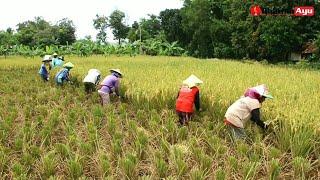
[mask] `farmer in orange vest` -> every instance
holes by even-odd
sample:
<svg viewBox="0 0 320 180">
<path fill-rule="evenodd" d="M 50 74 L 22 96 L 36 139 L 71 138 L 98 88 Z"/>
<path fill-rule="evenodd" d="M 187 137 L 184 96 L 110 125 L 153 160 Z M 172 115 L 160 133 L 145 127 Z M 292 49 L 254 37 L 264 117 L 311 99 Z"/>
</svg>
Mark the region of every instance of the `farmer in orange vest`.
<svg viewBox="0 0 320 180">
<path fill-rule="evenodd" d="M 233 140 L 242 139 L 246 139 L 247 137 L 244 128 L 245 124 L 249 119 L 254 122 L 263 129 L 266 130 L 268 129 L 268 125 L 263 122 L 260 118 L 260 109 L 262 104 L 266 98 L 272 99 L 273 97 L 269 93 L 266 85 L 260 85 L 255 87 L 247 89 L 244 95 L 230 106 L 226 112 L 224 121 L 226 125 L 230 131 Z"/>
<path fill-rule="evenodd" d="M 176 104 L 176 112 L 179 118 L 179 122 L 181 126 L 182 125 L 188 124 L 188 122 L 191 118 L 192 115 L 194 111 L 194 106 L 193 108 L 194 104 L 197 111 L 201 110 L 200 109 L 200 97 L 199 90 L 197 86 L 203 83 L 201 80 L 194 75 L 190 75 L 187 79 L 183 81 L 183 85 L 180 89 L 177 97 Z"/>
</svg>

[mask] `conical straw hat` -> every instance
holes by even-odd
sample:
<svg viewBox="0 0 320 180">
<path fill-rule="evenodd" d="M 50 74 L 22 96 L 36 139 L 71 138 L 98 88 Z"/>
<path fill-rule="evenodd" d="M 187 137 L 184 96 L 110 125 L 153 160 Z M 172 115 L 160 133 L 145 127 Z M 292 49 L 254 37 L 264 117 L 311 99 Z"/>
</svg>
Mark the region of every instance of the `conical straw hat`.
<svg viewBox="0 0 320 180">
<path fill-rule="evenodd" d="M 75 66 L 70 62 L 67 63 L 62 66 L 68 68 L 73 68 Z"/>
<path fill-rule="evenodd" d="M 121 73 L 120 69 L 110 69 L 111 74 L 113 72 L 114 72 L 119 74 L 121 78 L 123 76 L 122 71 Z"/>
<path fill-rule="evenodd" d="M 270 94 L 266 85 L 262 84 L 263 85 L 259 85 L 255 87 L 254 88 L 258 94 L 267 98 L 273 99 L 273 96 Z"/>
<path fill-rule="evenodd" d="M 203 81 L 199 79 L 199 78 L 192 74 L 193 75 L 190 75 L 187 79 L 186 78 L 183 82 L 184 85 L 188 85 L 189 88 L 191 88 L 195 86 L 199 85 L 203 83 Z"/>
<path fill-rule="evenodd" d="M 52 60 L 51 55 L 45 55 L 43 58 L 42 62 L 49 61 L 51 61 Z"/>
</svg>

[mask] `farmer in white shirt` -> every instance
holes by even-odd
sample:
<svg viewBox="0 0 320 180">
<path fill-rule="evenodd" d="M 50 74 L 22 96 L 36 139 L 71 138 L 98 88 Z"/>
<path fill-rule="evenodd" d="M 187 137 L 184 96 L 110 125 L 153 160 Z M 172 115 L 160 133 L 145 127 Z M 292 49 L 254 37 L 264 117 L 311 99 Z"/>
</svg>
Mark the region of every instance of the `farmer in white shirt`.
<svg viewBox="0 0 320 180">
<path fill-rule="evenodd" d="M 83 81 L 85 87 L 85 91 L 88 95 L 89 94 L 96 90 L 95 89 L 96 85 L 98 85 L 99 81 L 100 81 L 101 73 L 99 70 L 95 69 L 90 69 L 87 74 Z"/>
<path fill-rule="evenodd" d="M 265 130 L 269 127 L 260 119 L 260 109 L 262 104 L 266 98 L 272 99 L 273 98 L 269 93 L 267 87 L 264 85 L 260 85 L 255 87 L 247 89 L 244 95 L 230 106 L 226 112 L 224 121 L 226 126 L 228 127 L 234 140 L 240 139 L 244 139 L 247 137 L 245 131 L 244 132 L 245 123 L 250 119 L 263 129 Z"/>
</svg>

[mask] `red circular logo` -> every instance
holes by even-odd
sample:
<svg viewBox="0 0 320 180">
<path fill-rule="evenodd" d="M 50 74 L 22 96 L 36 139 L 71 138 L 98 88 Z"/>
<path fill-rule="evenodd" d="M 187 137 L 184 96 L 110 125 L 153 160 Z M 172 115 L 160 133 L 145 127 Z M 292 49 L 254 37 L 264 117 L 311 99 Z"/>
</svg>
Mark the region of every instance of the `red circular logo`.
<svg viewBox="0 0 320 180">
<path fill-rule="evenodd" d="M 250 9 L 250 12 L 252 16 L 260 16 L 262 13 L 261 7 L 258 5 L 254 5 L 256 6 L 252 6 Z"/>
</svg>

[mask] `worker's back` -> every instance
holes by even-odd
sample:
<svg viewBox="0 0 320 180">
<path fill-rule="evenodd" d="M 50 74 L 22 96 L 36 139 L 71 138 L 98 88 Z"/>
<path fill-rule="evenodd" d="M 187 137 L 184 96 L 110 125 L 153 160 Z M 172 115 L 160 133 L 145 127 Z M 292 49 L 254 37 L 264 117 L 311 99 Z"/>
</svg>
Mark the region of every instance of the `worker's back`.
<svg viewBox="0 0 320 180">
<path fill-rule="evenodd" d="M 195 97 L 197 93 L 199 90 L 197 87 L 190 88 L 186 86 L 185 86 L 180 89 L 178 97 L 176 101 L 176 109 L 177 111 L 186 112 L 193 112 L 193 106 L 195 99 Z"/>
<path fill-rule="evenodd" d="M 238 127 L 243 128 L 246 121 L 250 119 L 251 115 L 251 111 L 254 109 L 261 108 L 261 105 L 257 99 L 255 99 L 248 97 L 242 97 L 232 104 L 228 109 L 225 115 L 225 118 L 234 125 Z"/>
</svg>

